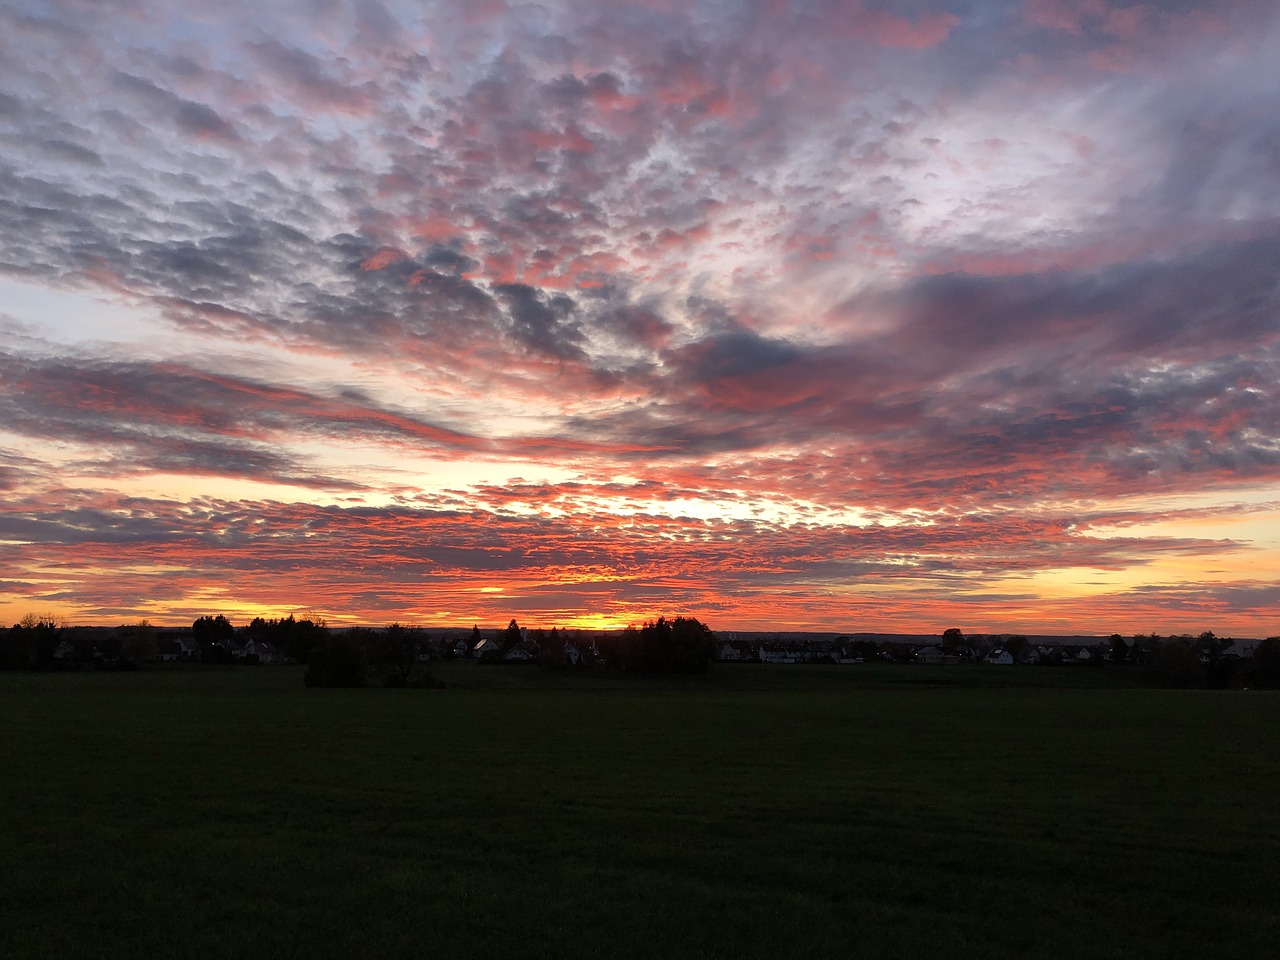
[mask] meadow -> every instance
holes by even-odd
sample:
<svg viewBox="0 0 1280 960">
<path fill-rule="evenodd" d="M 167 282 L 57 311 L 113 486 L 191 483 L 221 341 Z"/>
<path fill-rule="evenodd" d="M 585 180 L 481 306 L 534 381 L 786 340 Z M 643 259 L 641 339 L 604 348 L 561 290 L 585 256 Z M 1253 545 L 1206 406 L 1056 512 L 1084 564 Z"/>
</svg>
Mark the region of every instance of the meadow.
<svg viewBox="0 0 1280 960">
<path fill-rule="evenodd" d="M 307 690 L 299 667 L 159 669 L 129 674 L 0 674 L 0 957 L 855 957 L 1267 957 L 1279 942 L 1280 820 L 1280 696 L 1271 693 L 1166 691 L 1134 688 L 1101 672 L 1044 668 L 716 666 L 708 679 L 597 679 L 468 663 L 437 666 L 446 689 Z"/>
</svg>

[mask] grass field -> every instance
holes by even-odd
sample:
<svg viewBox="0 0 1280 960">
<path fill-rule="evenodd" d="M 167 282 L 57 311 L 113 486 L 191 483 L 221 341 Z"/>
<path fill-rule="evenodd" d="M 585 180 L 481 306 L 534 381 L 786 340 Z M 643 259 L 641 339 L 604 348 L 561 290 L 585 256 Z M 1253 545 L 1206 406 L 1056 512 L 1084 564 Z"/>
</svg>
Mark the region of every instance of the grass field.
<svg viewBox="0 0 1280 960">
<path fill-rule="evenodd" d="M 1274 957 L 1280 940 L 1280 696 L 1253 692 L 1172 692 L 1130 688 L 1098 672 L 1025 668 L 719 666 L 709 680 L 584 680 L 531 670 L 452 664 L 437 668 L 451 686 L 442 690 L 306 690 L 299 668 L 177 669 L 108 675 L 0 674 L 0 957 L 27 957 L 903 957 Z"/>
</svg>

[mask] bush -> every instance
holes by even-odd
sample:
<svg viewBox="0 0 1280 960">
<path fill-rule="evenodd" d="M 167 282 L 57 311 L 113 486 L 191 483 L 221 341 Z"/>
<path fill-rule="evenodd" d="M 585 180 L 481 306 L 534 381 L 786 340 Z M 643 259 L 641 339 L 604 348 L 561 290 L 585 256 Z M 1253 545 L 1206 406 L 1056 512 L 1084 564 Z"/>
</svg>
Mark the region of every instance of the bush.
<svg viewBox="0 0 1280 960">
<path fill-rule="evenodd" d="M 1247 680 L 1253 687 L 1273 689 L 1280 687 L 1280 638 L 1272 637 L 1260 642 L 1248 666 Z"/>
<path fill-rule="evenodd" d="M 1159 658 L 1155 666 L 1155 675 L 1161 686 L 1172 688 L 1187 688 L 1204 687 L 1206 680 L 1205 671 L 1194 648 L 1186 640 L 1170 638 L 1161 644 L 1159 650 Z"/>
<path fill-rule="evenodd" d="M 334 635 L 318 647 L 311 650 L 304 681 L 307 687 L 338 687 L 343 688 L 362 687 L 366 685 L 365 666 L 363 657 L 359 649 L 345 635 Z"/>
</svg>

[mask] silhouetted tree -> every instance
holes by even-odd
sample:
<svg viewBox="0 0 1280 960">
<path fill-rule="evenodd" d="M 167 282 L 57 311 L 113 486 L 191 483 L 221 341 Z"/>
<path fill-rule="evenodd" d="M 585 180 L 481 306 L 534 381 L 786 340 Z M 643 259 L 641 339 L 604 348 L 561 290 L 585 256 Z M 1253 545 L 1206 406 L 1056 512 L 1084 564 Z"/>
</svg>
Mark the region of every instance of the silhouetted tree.
<svg viewBox="0 0 1280 960">
<path fill-rule="evenodd" d="M 267 641 L 283 649 L 288 656 L 300 662 L 307 662 L 312 649 L 322 644 L 328 634 L 324 620 L 318 617 L 304 617 L 297 620 L 291 613 L 287 618 L 275 619 L 254 618 L 244 630 L 245 638 Z"/>
<path fill-rule="evenodd" d="M 192 625 L 192 633 L 194 638 L 203 645 L 206 641 L 213 642 L 232 638 L 234 634 L 234 628 L 230 621 L 222 614 L 215 616 L 207 615 L 196 619 Z M 261 617 L 256 621 L 262 623 Z"/>
<path fill-rule="evenodd" d="M 1027 637 L 1023 635 L 1012 635 L 1005 640 L 1004 647 L 1010 654 L 1015 661 L 1021 660 L 1029 645 L 1029 641 Z"/>
<path fill-rule="evenodd" d="M 869 662 L 879 659 L 879 649 L 875 642 L 865 639 L 860 639 L 853 642 L 850 647 L 850 652 L 855 657 Z"/>
<path fill-rule="evenodd" d="M 406 686 L 409 682 L 425 639 L 420 630 L 396 622 L 380 632 L 369 631 L 367 647 L 368 661 L 371 666 L 381 666 L 389 669 L 386 679 L 387 686 Z"/>
<path fill-rule="evenodd" d="M 714 655 L 714 634 L 696 618 L 677 617 L 669 622 L 663 615 L 656 621 L 646 623 L 638 630 L 631 628 L 624 632 L 620 645 L 619 656 L 624 669 L 658 673 L 706 673 Z"/>
<path fill-rule="evenodd" d="M 304 682 L 307 687 L 362 687 L 366 685 L 365 664 L 362 653 L 349 636 L 342 634 L 334 634 L 311 650 Z"/>
<path fill-rule="evenodd" d="M 1113 663 L 1123 663 L 1128 659 L 1130 652 L 1130 646 L 1120 634 L 1113 634 L 1110 638 L 1110 658 Z"/>
<path fill-rule="evenodd" d="M 962 631 L 958 628 L 949 628 L 943 631 L 941 645 L 947 652 L 953 652 L 957 651 L 964 645 L 965 637 Z"/>
<path fill-rule="evenodd" d="M 1196 651 L 1187 637 L 1171 637 L 1160 644 L 1155 670 L 1156 678 L 1162 686 L 1176 688 L 1203 687 L 1205 680 L 1205 672 Z"/>
<path fill-rule="evenodd" d="M 1228 686 L 1233 678 L 1236 664 L 1234 660 L 1223 655 L 1231 644 L 1230 640 L 1219 638 L 1211 631 L 1205 631 L 1197 637 L 1195 649 L 1203 666 L 1206 684 L 1211 687 L 1220 688 Z"/>
<path fill-rule="evenodd" d="M 223 614 L 201 616 L 192 623 L 192 635 L 200 647 L 201 660 L 205 663 L 224 663 L 232 661 L 230 654 L 224 645 L 235 637 L 235 631 L 233 625 Z"/>
<path fill-rule="evenodd" d="M 1246 676 L 1249 684 L 1255 687 L 1269 689 L 1280 688 L 1280 637 L 1270 637 L 1259 643 L 1248 665 Z"/>
<path fill-rule="evenodd" d="M 154 660 L 157 650 L 156 629 L 144 618 L 138 623 L 120 627 L 117 632 L 121 643 L 121 653 L 124 658 L 137 665 Z"/>
<path fill-rule="evenodd" d="M 63 629 L 62 620 L 48 613 L 39 615 L 28 613 L 7 632 L 0 647 L 0 669 L 48 669 L 54 666 L 54 657 Z"/>
<path fill-rule="evenodd" d="M 500 645 L 504 652 L 510 648 L 523 642 L 523 634 L 516 620 L 512 618 L 500 637 Z"/>
</svg>

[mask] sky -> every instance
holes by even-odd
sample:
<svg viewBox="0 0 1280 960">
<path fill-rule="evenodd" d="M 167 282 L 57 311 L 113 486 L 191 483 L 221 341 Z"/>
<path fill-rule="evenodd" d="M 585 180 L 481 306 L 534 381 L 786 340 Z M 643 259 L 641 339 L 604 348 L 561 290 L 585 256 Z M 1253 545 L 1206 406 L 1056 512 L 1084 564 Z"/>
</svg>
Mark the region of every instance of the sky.
<svg viewBox="0 0 1280 960">
<path fill-rule="evenodd" d="M 1085 633 L 1280 634 L 1280 13 L 1273 0 L 693 0 L 429 3 L 388 0 L 0 0 L 0 623 L 47 612 L 73 623 L 188 623 L 197 616 L 322 616 L 330 623 L 615 627 L 685 613 L 718 630 Z"/>
</svg>

